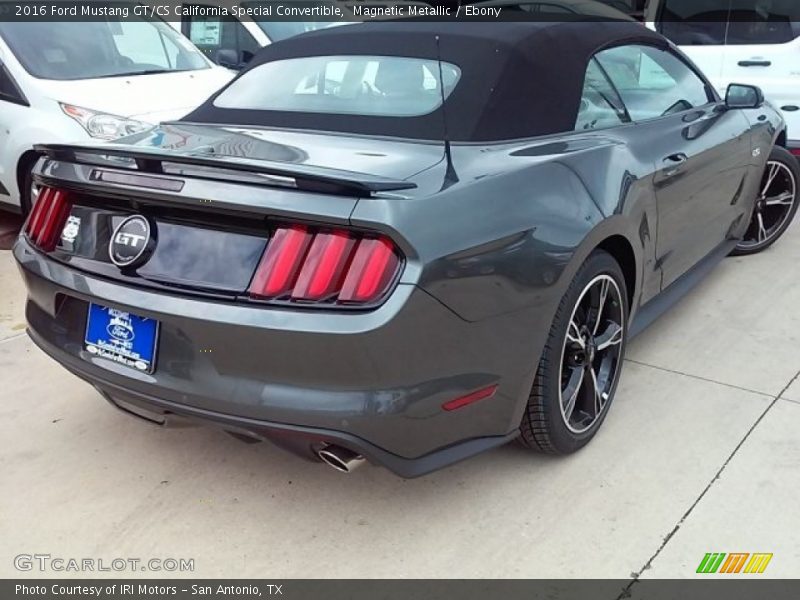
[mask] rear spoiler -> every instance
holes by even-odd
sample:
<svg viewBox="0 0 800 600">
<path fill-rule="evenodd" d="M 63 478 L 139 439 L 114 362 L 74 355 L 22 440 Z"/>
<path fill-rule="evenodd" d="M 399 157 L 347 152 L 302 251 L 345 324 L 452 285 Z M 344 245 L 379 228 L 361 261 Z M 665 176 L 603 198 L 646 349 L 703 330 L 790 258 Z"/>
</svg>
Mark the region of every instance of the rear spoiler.
<svg viewBox="0 0 800 600">
<path fill-rule="evenodd" d="M 135 146 L 108 144 L 100 145 L 42 144 L 33 146 L 37 152 L 54 160 L 113 168 L 122 168 L 148 174 L 182 176 L 193 176 L 224 181 L 233 172 L 252 176 L 246 178 L 245 182 L 268 186 L 289 187 L 312 192 L 369 196 L 374 193 L 406 190 L 416 188 L 416 183 L 360 173 L 301 164 L 292 164 L 225 156 L 198 156 L 143 149 Z M 187 174 L 170 169 L 172 165 L 198 167 L 198 173 Z"/>
</svg>

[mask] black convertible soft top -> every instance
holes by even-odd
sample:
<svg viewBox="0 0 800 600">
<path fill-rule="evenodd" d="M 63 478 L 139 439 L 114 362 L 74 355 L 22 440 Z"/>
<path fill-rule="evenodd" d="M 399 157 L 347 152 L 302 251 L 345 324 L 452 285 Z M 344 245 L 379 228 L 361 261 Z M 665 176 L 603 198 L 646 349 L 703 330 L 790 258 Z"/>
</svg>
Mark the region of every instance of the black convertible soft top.
<svg viewBox="0 0 800 600">
<path fill-rule="evenodd" d="M 213 104 L 220 91 L 182 120 L 192 122 L 282 127 L 431 140 L 442 140 L 446 134 L 451 141 L 478 142 L 525 138 L 573 130 L 576 121 L 585 74 L 589 60 L 599 50 L 620 44 L 639 43 L 667 47 L 667 40 L 637 22 L 582 21 L 486 23 L 405 21 L 401 22 L 370 22 L 320 30 L 295 37 L 269 46 L 260 51 L 239 77 L 267 62 L 290 58 L 333 55 L 363 55 L 400 56 L 443 61 L 457 65 L 461 70 L 461 79 L 443 105 L 427 115 L 407 117 L 347 115 L 222 108 Z"/>
</svg>

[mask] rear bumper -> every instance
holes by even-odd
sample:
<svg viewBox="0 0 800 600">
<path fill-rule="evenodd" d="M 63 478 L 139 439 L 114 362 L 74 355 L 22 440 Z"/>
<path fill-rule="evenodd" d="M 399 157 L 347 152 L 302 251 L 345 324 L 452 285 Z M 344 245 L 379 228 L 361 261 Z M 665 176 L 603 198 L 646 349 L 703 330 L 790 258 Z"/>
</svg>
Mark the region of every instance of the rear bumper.
<svg viewBox="0 0 800 600">
<path fill-rule="evenodd" d="M 515 437 L 538 360 L 533 350 L 548 334 L 519 327 L 519 316 L 509 316 L 476 323 L 464 321 L 416 286 L 402 284 L 383 306 L 371 312 L 343 314 L 282 310 L 192 299 L 133 288 L 92 276 L 47 259 L 20 238 L 13 251 L 28 289 L 26 312 L 30 336 L 39 347 L 73 373 L 92 384 L 119 408 L 167 425 L 178 420 L 201 421 L 253 437 L 270 440 L 301 455 L 314 458 L 316 450 L 329 443 L 344 446 L 406 478 L 421 475 L 503 443 Z M 159 320 L 161 324 L 157 367 L 153 374 L 141 373 L 85 352 L 83 344 L 87 307 L 90 300 Z M 494 397 L 449 413 L 440 407 L 449 400 L 493 384 L 500 384 Z"/>
<path fill-rule="evenodd" d="M 109 403 L 127 414 L 161 427 L 180 427 L 188 425 L 213 426 L 254 440 L 267 441 L 307 460 L 318 461 L 317 452 L 326 446 L 332 444 L 347 448 L 363 456 L 371 463 L 383 466 L 402 478 L 415 478 L 437 470 L 504 444 L 514 439 L 517 434 L 516 430 L 506 435 L 466 440 L 413 459 L 405 458 L 389 452 L 365 440 L 345 432 L 256 420 L 214 412 L 172 402 L 130 390 L 89 373 L 76 361 L 64 360 L 64 356 L 41 339 L 34 331 L 29 329 L 29 336 L 43 351 L 58 361 L 70 372 L 94 386 Z"/>
</svg>

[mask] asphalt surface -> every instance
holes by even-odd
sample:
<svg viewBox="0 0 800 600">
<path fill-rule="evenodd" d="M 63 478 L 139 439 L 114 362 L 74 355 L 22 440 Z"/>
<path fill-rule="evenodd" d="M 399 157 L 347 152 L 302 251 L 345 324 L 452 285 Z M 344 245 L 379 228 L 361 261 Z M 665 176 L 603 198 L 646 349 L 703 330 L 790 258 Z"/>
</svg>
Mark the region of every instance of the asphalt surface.
<svg viewBox="0 0 800 600">
<path fill-rule="evenodd" d="M 380 469 L 367 466 L 348 476 L 298 459 L 268 444 L 247 445 L 211 429 L 158 429 L 121 414 L 105 403 L 91 387 L 72 376 L 40 352 L 24 335 L 24 292 L 9 251 L 0 252 L 0 488 L 0 577 L 81 576 L 301 577 L 614 578 L 692 577 L 706 552 L 774 553 L 763 577 L 800 576 L 800 447 L 797 436 L 800 425 L 800 227 L 795 225 L 778 245 L 760 256 L 728 259 L 664 318 L 632 342 L 614 407 L 597 437 L 584 451 L 567 458 L 543 457 L 510 445 L 418 480 L 403 481 Z M 43 553 L 65 558 L 194 559 L 194 572 L 177 573 L 126 571 L 111 574 L 16 571 L 12 559 L 21 553 Z M 0 231 L 10 225 L 0 216 Z"/>
</svg>

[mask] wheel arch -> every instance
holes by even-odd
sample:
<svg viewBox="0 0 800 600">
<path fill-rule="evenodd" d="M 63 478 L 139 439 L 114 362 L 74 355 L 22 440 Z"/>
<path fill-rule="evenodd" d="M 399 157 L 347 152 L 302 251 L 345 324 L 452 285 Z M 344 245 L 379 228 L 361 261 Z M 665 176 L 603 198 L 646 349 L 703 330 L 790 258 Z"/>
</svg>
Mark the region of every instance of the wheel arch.
<svg viewBox="0 0 800 600">
<path fill-rule="evenodd" d="M 605 251 L 617 261 L 624 275 L 629 308 L 633 306 L 635 297 L 637 291 L 638 275 L 636 256 L 633 247 L 629 241 L 624 235 L 616 234 L 608 237 L 601 241 L 596 247 L 596 249 Z"/>
<path fill-rule="evenodd" d="M 602 250 L 611 255 L 619 264 L 625 278 L 626 296 L 628 300 L 629 318 L 633 318 L 648 287 L 646 272 L 646 266 L 654 259 L 655 241 L 652 234 L 656 225 L 652 215 L 643 212 L 635 216 L 618 214 L 603 220 L 588 233 L 580 247 L 574 252 L 571 262 L 571 267 L 565 275 L 565 283 L 571 281 L 580 267 L 594 251 Z"/>
<path fill-rule="evenodd" d="M 781 147 L 786 148 L 788 144 L 788 135 L 787 130 L 785 127 L 777 136 L 775 144 Z"/>
</svg>

